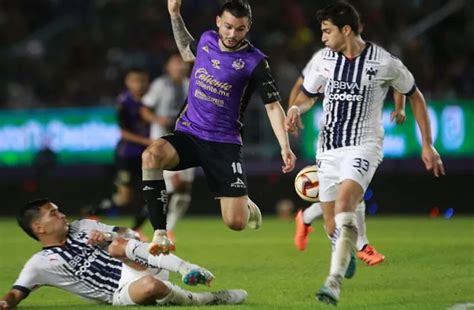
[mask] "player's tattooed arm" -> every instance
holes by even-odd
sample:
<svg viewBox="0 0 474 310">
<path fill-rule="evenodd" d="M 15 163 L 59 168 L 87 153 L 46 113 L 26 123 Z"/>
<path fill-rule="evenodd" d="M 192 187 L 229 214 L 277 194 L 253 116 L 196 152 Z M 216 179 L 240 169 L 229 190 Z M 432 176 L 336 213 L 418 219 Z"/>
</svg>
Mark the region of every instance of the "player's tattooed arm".
<svg viewBox="0 0 474 310">
<path fill-rule="evenodd" d="M 182 0 L 168 0 L 168 10 L 170 15 L 172 27 L 173 32 L 176 43 L 182 57 L 185 62 L 192 62 L 195 60 L 195 56 L 192 51 L 191 47 L 191 43 L 194 42 L 194 38 L 191 35 L 187 29 L 180 13 L 181 4 Z"/>
<path fill-rule="evenodd" d="M 194 42 L 194 39 L 187 29 L 181 15 L 171 16 L 171 20 L 172 28 L 173 32 L 176 43 L 182 57 L 185 62 L 192 62 L 196 59 L 191 49 L 191 43 Z"/>
</svg>

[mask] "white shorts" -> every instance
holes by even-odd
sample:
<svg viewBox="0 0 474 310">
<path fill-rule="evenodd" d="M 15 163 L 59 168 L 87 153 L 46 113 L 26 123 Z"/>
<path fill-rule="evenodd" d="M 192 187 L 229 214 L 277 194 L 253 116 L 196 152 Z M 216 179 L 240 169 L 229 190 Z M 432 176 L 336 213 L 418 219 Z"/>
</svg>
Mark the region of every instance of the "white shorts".
<svg viewBox="0 0 474 310">
<path fill-rule="evenodd" d="M 113 306 L 118 306 L 137 305 L 132 299 L 129 293 L 129 289 L 130 285 L 144 276 L 151 275 L 145 271 L 139 271 L 132 268 L 125 264 L 123 264 L 122 273 L 121 277 L 119 281 L 119 285 L 118 289 L 114 292 L 113 299 Z M 169 272 L 166 270 L 162 270 L 154 277 L 166 283 L 169 278 Z"/>
<path fill-rule="evenodd" d="M 172 180 L 175 177 L 179 177 L 179 179 L 186 182 L 190 182 L 190 183 L 194 181 L 195 172 L 195 168 L 188 168 L 188 169 L 176 171 L 171 171 L 165 170 L 163 174 L 166 185 L 167 191 L 170 192 L 174 192 L 174 186 Z"/>
<path fill-rule="evenodd" d="M 360 184 L 364 193 L 371 181 L 379 164 L 382 162 L 383 156 L 382 150 L 376 146 L 359 146 L 343 147 L 317 154 L 316 159 L 318 170 L 318 175 L 320 187 L 319 192 L 319 197 L 322 202 L 336 201 L 337 190 L 340 183 L 345 180 L 350 179 Z"/>
</svg>

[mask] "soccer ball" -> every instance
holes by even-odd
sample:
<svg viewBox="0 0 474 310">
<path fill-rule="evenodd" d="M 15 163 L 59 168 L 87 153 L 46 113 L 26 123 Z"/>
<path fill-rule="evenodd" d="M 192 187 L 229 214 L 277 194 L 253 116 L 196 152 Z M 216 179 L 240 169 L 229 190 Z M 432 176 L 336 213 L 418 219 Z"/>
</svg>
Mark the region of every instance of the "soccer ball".
<svg viewBox="0 0 474 310">
<path fill-rule="evenodd" d="M 299 172 L 295 178 L 294 184 L 296 193 L 300 196 L 303 200 L 311 202 L 319 202 L 319 180 L 317 174 L 317 165 L 312 165 L 304 168 Z"/>
</svg>

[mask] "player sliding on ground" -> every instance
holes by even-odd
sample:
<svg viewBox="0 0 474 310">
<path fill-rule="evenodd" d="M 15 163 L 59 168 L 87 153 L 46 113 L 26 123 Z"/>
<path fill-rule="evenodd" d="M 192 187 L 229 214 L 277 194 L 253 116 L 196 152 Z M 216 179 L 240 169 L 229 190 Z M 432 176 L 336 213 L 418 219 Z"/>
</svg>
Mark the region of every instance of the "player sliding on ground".
<svg viewBox="0 0 474 310">
<path fill-rule="evenodd" d="M 135 240 L 136 233 L 128 229 L 111 226 L 90 220 L 79 220 L 69 224 L 64 214 L 60 212 L 57 206 L 48 199 L 39 199 L 29 203 L 22 208 L 18 216 L 18 223 L 28 235 L 41 243 L 43 247 L 41 251 L 33 255 L 25 265 L 10 291 L 0 299 L 0 309 L 7 309 L 15 307 L 32 292 L 42 286 L 56 287 L 97 303 L 105 303 L 119 306 L 132 305 L 195 305 L 238 304 L 245 301 L 247 294 L 244 290 L 225 290 L 217 292 L 193 292 L 187 291 L 168 281 L 169 271 L 181 274 L 184 283 L 190 285 L 205 284 L 209 286 L 214 277 L 208 270 L 185 261 L 174 255 L 153 256 L 148 254 L 148 244 Z"/>
<path fill-rule="evenodd" d="M 333 246 L 329 274 L 316 296 L 317 300 L 327 303 L 338 304 L 342 282 L 356 247 L 357 235 L 357 220 L 355 210 L 382 159 L 383 128 L 382 123 L 382 107 L 384 98 L 390 86 L 409 98 L 422 138 L 422 158 L 428 170 L 432 170 L 436 177 L 444 174 L 443 164 L 433 144 L 426 103 L 422 94 L 416 86 L 413 76 L 402 62 L 377 45 L 363 40 L 360 35 L 362 29 L 358 13 L 353 6 L 345 2 L 337 2 L 326 7 L 317 13 L 322 33 L 322 42 L 327 47 L 317 52 L 317 58 L 305 77 L 302 87 L 293 105 L 289 109 L 286 123 L 288 132 L 297 132 L 301 124 L 300 114 L 309 110 L 313 105 L 317 96 L 324 93 L 323 108 L 324 112 L 322 128 L 319 135 L 316 161 L 320 186 L 320 201 L 325 217 L 334 212 L 335 229 L 331 236 Z"/>
<path fill-rule="evenodd" d="M 296 158 L 291 149 L 284 122 L 285 114 L 280 104 L 280 96 L 265 55 L 245 39 L 252 23 L 252 15 L 250 6 L 245 0 L 234 0 L 226 2 L 222 7 L 216 19 L 218 31 L 205 31 L 197 42 L 189 33 L 180 14 L 181 0 L 167 0 L 174 36 L 179 50 L 185 62 L 194 62 L 186 104 L 176 123 L 175 132 L 159 139 L 147 148 L 142 156 L 143 178 L 143 191 L 148 210 L 150 220 L 155 231 L 150 250 L 151 254 L 167 253 L 175 247 L 166 234 L 167 193 L 163 179 L 163 170 L 182 170 L 187 168 L 201 166 L 206 176 L 210 190 L 215 198 L 220 200 L 221 212 L 224 223 L 233 230 L 242 230 L 248 226 L 255 229 L 260 227 L 262 220 L 259 208 L 249 199 L 245 168 L 243 164 L 241 131 L 243 124 L 243 115 L 253 91 L 258 91 L 266 109 L 272 127 L 281 149 L 281 155 L 283 162 L 282 171 L 286 173 L 293 170 Z"/>
</svg>

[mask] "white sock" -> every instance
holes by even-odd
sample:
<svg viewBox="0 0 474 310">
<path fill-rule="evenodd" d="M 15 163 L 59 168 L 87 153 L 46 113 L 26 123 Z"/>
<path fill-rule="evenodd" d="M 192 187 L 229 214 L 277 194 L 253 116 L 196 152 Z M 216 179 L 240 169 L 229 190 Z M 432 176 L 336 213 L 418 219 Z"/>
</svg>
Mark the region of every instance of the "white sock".
<svg viewBox="0 0 474 310">
<path fill-rule="evenodd" d="M 157 299 L 156 301 L 158 305 L 164 305 L 168 304 L 177 305 L 203 305 L 212 303 L 214 301 L 214 297 L 212 293 L 206 292 L 202 292 L 198 293 L 185 290 L 178 286 L 168 281 L 163 282 L 169 287 L 171 291 L 168 295 L 161 299 Z"/>
<path fill-rule="evenodd" d="M 148 251 L 148 244 L 137 240 L 132 239 L 128 241 L 125 251 L 127 258 L 141 265 L 147 267 L 148 272 L 156 273 L 163 269 L 181 274 L 185 274 L 193 268 L 197 266 L 183 260 L 177 256 L 172 254 L 164 255 L 161 254 L 157 256 L 150 255 Z"/>
<path fill-rule="evenodd" d="M 254 206 L 257 208 L 259 207 L 249 198 L 248 199 L 248 203 L 247 205 L 249 213 L 248 211 L 248 217 L 247 222 L 249 221 L 253 214 Z"/>
<path fill-rule="evenodd" d="M 132 261 L 137 263 L 144 267 L 146 267 L 148 272 L 154 274 L 158 273 L 161 269 L 155 264 L 150 264 L 149 259 L 150 255 L 148 251 L 148 244 L 134 239 L 130 239 L 127 243 L 125 250 L 126 257 Z"/>
<path fill-rule="evenodd" d="M 167 223 L 167 230 L 173 230 L 176 225 L 177 221 L 184 215 L 188 208 L 191 201 L 191 195 L 188 193 L 173 193 L 170 201 L 168 206 Z"/>
<path fill-rule="evenodd" d="M 320 204 L 321 203 L 313 203 L 312 205 L 307 208 L 303 211 L 303 222 L 308 225 L 309 225 L 318 217 L 322 215 L 322 210 Z"/>
<path fill-rule="evenodd" d="M 155 168 L 142 168 L 142 179 L 145 181 L 164 180 L 163 174 L 163 170 L 162 170 Z"/>
<path fill-rule="evenodd" d="M 328 234 L 327 236 L 331 243 L 331 251 L 334 252 L 335 250 L 336 242 L 339 237 L 339 229 L 337 228 L 335 228 L 334 233 L 330 235 Z"/>
<path fill-rule="evenodd" d="M 357 230 L 356 217 L 355 212 L 342 212 L 335 216 L 336 227 L 339 231 L 339 236 L 336 241 L 335 245 L 335 249 L 331 256 L 331 260 L 330 275 L 338 275 L 343 277 L 347 269 L 350 259 L 351 251 L 355 248 L 355 244 L 357 239 Z"/>
<path fill-rule="evenodd" d="M 362 249 L 365 245 L 369 243 L 366 233 L 365 214 L 366 206 L 364 201 L 362 201 L 362 202 L 358 204 L 355 211 L 356 215 L 357 226 L 358 232 L 357 245 L 356 243 L 357 249 L 358 251 L 363 250 Z"/>
</svg>

